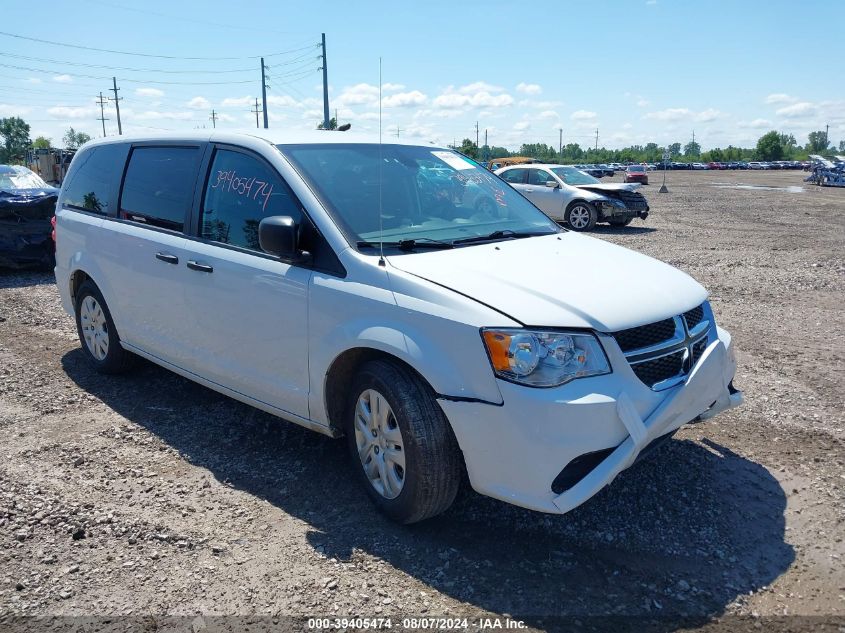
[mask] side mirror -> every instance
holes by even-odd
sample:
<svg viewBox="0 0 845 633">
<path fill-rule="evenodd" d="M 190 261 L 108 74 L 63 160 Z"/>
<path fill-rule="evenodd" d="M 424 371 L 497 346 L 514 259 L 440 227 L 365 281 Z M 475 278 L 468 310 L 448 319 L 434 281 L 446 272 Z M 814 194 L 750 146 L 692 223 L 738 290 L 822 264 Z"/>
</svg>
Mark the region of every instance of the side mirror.
<svg viewBox="0 0 845 633">
<path fill-rule="evenodd" d="M 271 216 L 260 220 L 258 232 L 259 243 L 262 250 L 283 260 L 290 261 L 300 259 L 300 252 L 297 247 L 297 241 L 298 228 L 296 223 L 290 216 Z"/>
<path fill-rule="evenodd" d="M 547 187 L 555 189 L 559 188 L 560 186 L 558 182 L 554 180 L 549 180 L 545 183 L 546 187 Z"/>
</svg>

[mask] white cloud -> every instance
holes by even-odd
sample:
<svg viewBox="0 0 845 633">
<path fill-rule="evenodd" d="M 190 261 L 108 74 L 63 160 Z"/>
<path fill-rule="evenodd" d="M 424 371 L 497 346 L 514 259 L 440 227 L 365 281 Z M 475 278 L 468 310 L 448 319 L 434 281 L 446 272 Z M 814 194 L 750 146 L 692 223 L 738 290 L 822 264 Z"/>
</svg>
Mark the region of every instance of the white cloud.
<svg viewBox="0 0 845 633">
<path fill-rule="evenodd" d="M 449 86 L 444 93 L 434 99 L 433 104 L 436 108 L 451 109 L 459 109 L 469 107 L 495 108 L 508 106 L 514 103 L 513 97 L 506 93 L 502 92 L 502 88 L 481 82 L 476 82 L 461 87 L 455 90 L 453 86 Z"/>
<path fill-rule="evenodd" d="M 12 104 L 0 103 L 0 116 L 20 116 L 29 113 L 31 110 L 31 108 L 23 106 L 13 105 Z"/>
<path fill-rule="evenodd" d="M 712 108 L 697 112 L 691 110 L 687 108 L 670 108 L 659 111 L 646 113 L 643 118 L 667 122 L 687 121 L 698 122 L 711 122 L 721 117 L 722 113 L 718 110 Z"/>
<path fill-rule="evenodd" d="M 211 102 L 204 97 L 200 96 L 196 96 L 186 103 L 187 107 L 197 109 L 209 109 L 211 106 Z"/>
<path fill-rule="evenodd" d="M 597 118 L 597 113 L 590 111 L 583 110 L 579 110 L 574 112 L 569 117 L 573 120 L 592 120 Z"/>
<path fill-rule="evenodd" d="M 636 102 L 637 107 L 645 107 L 649 105 L 650 103 L 648 100 L 640 96 Z"/>
<path fill-rule="evenodd" d="M 250 96 L 245 96 L 236 98 L 232 97 L 226 98 L 221 102 L 221 107 L 247 107 L 253 104 L 255 98 Z M 268 101 L 269 104 L 269 98 Z"/>
<path fill-rule="evenodd" d="M 497 93 L 505 91 L 502 87 L 489 84 L 482 81 L 478 81 L 470 84 L 465 85 L 459 88 L 458 92 L 462 94 L 470 94 L 483 92 L 492 93 Z"/>
<path fill-rule="evenodd" d="M 531 95 L 537 95 L 542 93 L 542 89 L 540 85 L 536 84 L 519 83 L 516 87 L 516 91 L 524 94 Z"/>
<path fill-rule="evenodd" d="M 520 131 L 524 131 L 530 128 L 531 127 L 530 122 L 526 121 L 522 121 L 518 122 L 513 126 L 514 130 Z"/>
<path fill-rule="evenodd" d="M 193 119 L 196 115 L 196 113 L 187 111 L 163 111 L 147 110 L 134 115 L 132 118 L 139 120 L 188 120 Z"/>
<path fill-rule="evenodd" d="M 79 119 L 88 118 L 94 116 L 95 110 L 98 115 L 99 111 L 94 108 L 82 107 L 73 107 L 60 106 L 56 107 L 47 108 L 47 113 L 51 116 L 58 118 L 69 119 Z"/>
<path fill-rule="evenodd" d="M 537 115 L 539 118 L 546 119 L 552 119 L 550 118 L 558 119 L 560 118 L 558 112 L 551 110 L 546 110 L 541 112 Z"/>
<path fill-rule="evenodd" d="M 396 83 L 382 83 L 382 90 L 385 92 L 393 92 L 403 90 L 405 87 L 405 85 Z"/>
<path fill-rule="evenodd" d="M 761 118 L 757 118 L 749 122 L 741 121 L 737 123 L 737 127 L 744 128 L 759 129 L 772 128 L 773 126 L 772 122 L 766 119 Z"/>
<path fill-rule="evenodd" d="M 37 84 L 41 84 L 42 80 L 39 78 L 30 77 L 25 80 L 26 83 Z"/>
<path fill-rule="evenodd" d="M 338 104 L 353 105 L 358 105 L 375 104 L 378 102 L 379 92 L 378 86 L 372 85 L 365 83 L 360 83 L 353 86 L 345 87 L 341 93 L 335 100 Z"/>
<path fill-rule="evenodd" d="M 427 102 L 428 98 L 424 93 L 416 90 L 410 92 L 398 93 L 384 97 L 382 102 L 384 107 L 388 108 L 395 107 L 406 107 L 422 105 Z"/>
<path fill-rule="evenodd" d="M 817 110 L 817 106 L 815 104 L 808 102 L 799 102 L 776 110 L 777 115 L 788 118 L 796 118 L 809 116 L 815 114 Z"/>
<path fill-rule="evenodd" d="M 272 95 L 267 97 L 267 101 L 268 105 L 273 105 L 287 107 L 300 107 L 301 104 L 289 95 Z M 255 98 L 253 98 L 250 103 L 254 108 L 255 104 Z M 259 108 L 262 106 L 259 98 Z"/>
<path fill-rule="evenodd" d="M 71 76 L 66 74 L 60 74 L 62 75 L 57 75 L 53 77 L 53 81 L 55 81 L 61 83 L 71 83 L 73 80 Z"/>
<path fill-rule="evenodd" d="M 658 0 L 647 0 L 646 3 L 646 5 L 651 6 L 657 5 L 658 4 Z"/>
<path fill-rule="evenodd" d="M 784 93 L 775 93 L 767 96 L 764 101 L 767 104 L 774 104 L 793 103 L 799 100 L 797 98 Z"/>
<path fill-rule="evenodd" d="M 138 88 L 135 90 L 135 94 L 142 97 L 157 98 L 164 96 L 164 91 L 154 88 Z"/>
</svg>

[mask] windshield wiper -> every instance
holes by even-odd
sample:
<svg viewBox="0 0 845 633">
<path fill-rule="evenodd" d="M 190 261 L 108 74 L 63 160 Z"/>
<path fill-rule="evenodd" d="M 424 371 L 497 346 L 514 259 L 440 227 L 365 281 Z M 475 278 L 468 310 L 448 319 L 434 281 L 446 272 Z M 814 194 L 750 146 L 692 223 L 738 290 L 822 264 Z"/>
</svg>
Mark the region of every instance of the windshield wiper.
<svg viewBox="0 0 845 633">
<path fill-rule="evenodd" d="M 378 242 L 368 241 L 361 241 L 357 242 L 357 247 L 368 247 L 377 248 L 380 246 L 387 248 L 397 248 L 404 251 L 412 251 L 422 249 L 449 249 L 453 248 L 452 242 L 435 240 L 431 238 L 420 237 L 420 238 Z"/>
<path fill-rule="evenodd" d="M 509 238 L 514 238 L 514 239 L 531 237 L 554 234 L 551 232 L 544 231 L 540 232 L 535 231 L 531 232 L 517 232 L 510 229 L 497 230 L 487 235 L 482 235 L 458 239 L 453 241 L 454 245 L 479 242 L 492 241 Z"/>
</svg>

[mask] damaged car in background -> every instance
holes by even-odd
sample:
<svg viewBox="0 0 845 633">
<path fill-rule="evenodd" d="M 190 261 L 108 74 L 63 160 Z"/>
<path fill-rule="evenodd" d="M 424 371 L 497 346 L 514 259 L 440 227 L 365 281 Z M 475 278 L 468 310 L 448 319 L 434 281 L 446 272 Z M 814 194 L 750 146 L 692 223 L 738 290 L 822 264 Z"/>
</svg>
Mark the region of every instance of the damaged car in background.
<svg viewBox="0 0 845 633">
<path fill-rule="evenodd" d="M 49 186 L 36 174 L 25 167 L 14 165 L 0 165 L 0 268 L 43 267 L 54 267 L 54 243 L 52 239 L 52 223 L 59 189 Z"/>
<path fill-rule="evenodd" d="M 602 183 L 592 176 L 571 166 L 548 164 L 533 164 L 503 168 L 494 172 L 512 186 L 552 219 L 566 224 L 574 231 L 590 231 L 600 222 L 620 227 L 627 226 L 634 218 L 647 219 L 649 207 L 644 196 L 635 190 L 641 185 L 633 183 Z"/>
</svg>

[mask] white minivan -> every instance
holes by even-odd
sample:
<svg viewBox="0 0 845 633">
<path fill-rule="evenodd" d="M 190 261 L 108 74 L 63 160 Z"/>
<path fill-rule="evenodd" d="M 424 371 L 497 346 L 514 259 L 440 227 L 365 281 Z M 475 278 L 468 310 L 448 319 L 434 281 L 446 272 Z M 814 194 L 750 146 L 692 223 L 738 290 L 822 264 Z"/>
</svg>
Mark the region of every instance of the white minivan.
<svg viewBox="0 0 845 633">
<path fill-rule="evenodd" d="M 497 176 L 448 148 L 393 142 L 383 144 L 345 132 L 315 132 L 299 138 L 269 129 L 248 133 L 201 131 L 139 138 L 113 137 L 88 143 L 75 156 L 58 201 L 56 219 L 56 280 L 65 310 L 75 316 L 83 352 L 102 373 L 125 372 L 137 355 L 236 399 L 329 436 L 345 436 L 357 475 L 376 505 L 399 522 L 411 523 L 441 513 L 451 505 L 465 473 L 475 491 L 537 511 L 564 513 L 589 499 L 644 453 L 671 436 L 681 425 L 716 414 L 742 401 L 732 382 L 736 365 L 730 334 L 716 325 L 704 288 L 681 271 L 633 251 L 563 229 Z"/>
</svg>

